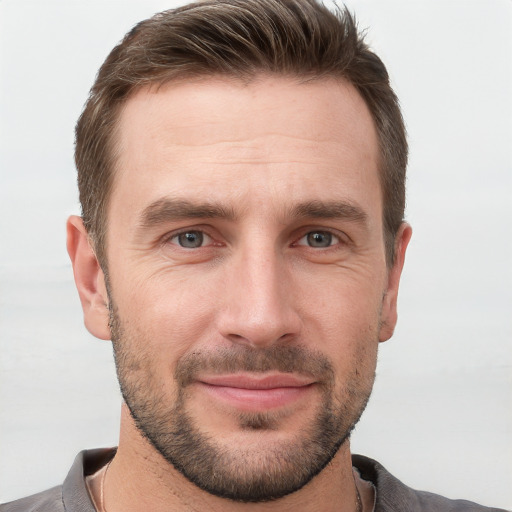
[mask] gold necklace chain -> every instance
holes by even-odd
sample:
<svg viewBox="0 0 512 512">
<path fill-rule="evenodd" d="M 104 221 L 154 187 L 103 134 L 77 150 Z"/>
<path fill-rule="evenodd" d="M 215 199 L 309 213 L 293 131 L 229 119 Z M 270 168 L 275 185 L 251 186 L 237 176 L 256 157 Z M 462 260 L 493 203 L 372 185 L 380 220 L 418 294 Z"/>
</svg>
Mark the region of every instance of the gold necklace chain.
<svg viewBox="0 0 512 512">
<path fill-rule="evenodd" d="M 353 477 L 354 484 L 356 492 L 356 512 L 363 512 L 363 506 L 361 497 L 358 486 L 356 480 L 356 470 L 353 469 L 352 473 Z"/>
<path fill-rule="evenodd" d="M 104 487 L 106 475 L 112 461 L 112 458 L 107 464 L 103 473 L 101 481 L 100 490 L 100 504 L 101 512 L 107 512 L 104 503 Z"/>
<path fill-rule="evenodd" d="M 363 509 L 362 502 L 359 490 L 356 483 L 355 487 L 356 489 L 356 511 L 359 512 L 363 512 Z"/>
</svg>

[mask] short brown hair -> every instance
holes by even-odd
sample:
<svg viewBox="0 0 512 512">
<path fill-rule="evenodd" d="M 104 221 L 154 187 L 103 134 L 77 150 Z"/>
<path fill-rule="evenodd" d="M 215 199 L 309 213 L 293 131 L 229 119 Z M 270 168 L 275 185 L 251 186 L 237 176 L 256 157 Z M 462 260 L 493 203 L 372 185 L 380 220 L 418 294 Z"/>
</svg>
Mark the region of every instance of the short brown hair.
<svg viewBox="0 0 512 512">
<path fill-rule="evenodd" d="M 345 8 L 331 11 L 314 0 L 206 0 L 160 13 L 136 25 L 112 51 L 100 69 L 76 128 L 75 160 L 78 171 L 78 181 L 83 220 L 101 264 L 106 270 L 106 215 L 115 167 L 115 142 L 116 124 L 120 108 L 135 91 L 147 85 L 219 74 L 247 81 L 262 73 L 294 77 L 301 79 L 342 78 L 351 83 L 359 92 L 369 108 L 378 133 L 380 146 L 380 177 L 384 204 L 383 217 L 387 261 L 390 265 L 394 258 L 394 239 L 403 219 L 405 204 L 405 176 L 408 150 L 404 124 L 397 99 L 390 85 L 387 71 L 379 57 L 370 50 L 358 30 L 353 16 Z"/>
</svg>

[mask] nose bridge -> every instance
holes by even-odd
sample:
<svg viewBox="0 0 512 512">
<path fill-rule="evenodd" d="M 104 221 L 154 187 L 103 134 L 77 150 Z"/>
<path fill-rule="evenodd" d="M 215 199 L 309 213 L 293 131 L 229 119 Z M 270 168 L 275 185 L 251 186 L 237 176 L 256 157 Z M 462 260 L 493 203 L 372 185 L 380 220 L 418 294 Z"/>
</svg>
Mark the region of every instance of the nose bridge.
<svg viewBox="0 0 512 512">
<path fill-rule="evenodd" d="M 288 272 L 284 255 L 276 249 L 275 245 L 258 237 L 256 241 L 246 244 L 234 258 L 232 269 L 227 283 L 226 296 L 227 301 L 226 308 L 222 313 L 221 329 L 224 335 L 233 341 L 246 343 L 256 346 L 267 346 L 280 340 L 296 336 L 300 328 L 300 319 L 295 309 L 288 279 Z"/>
</svg>

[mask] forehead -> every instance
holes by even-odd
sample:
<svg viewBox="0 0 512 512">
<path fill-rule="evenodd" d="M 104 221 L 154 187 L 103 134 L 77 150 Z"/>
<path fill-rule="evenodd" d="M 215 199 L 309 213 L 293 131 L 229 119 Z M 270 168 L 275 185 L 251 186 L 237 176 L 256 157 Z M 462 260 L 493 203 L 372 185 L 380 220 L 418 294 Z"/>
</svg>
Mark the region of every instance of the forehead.
<svg viewBox="0 0 512 512">
<path fill-rule="evenodd" d="M 379 159 L 377 136 L 371 115 L 364 101 L 353 86 L 342 80 L 327 79 L 300 83 L 295 79 L 279 77 L 261 77 L 248 84 L 222 78 L 211 78 L 185 83 L 174 83 L 139 90 L 128 100 L 119 117 L 117 144 L 118 157 L 111 203 L 119 201 L 143 208 L 145 203 L 168 195 L 181 196 L 187 193 L 202 194 L 215 201 L 259 197 L 273 189 L 275 202 L 294 202 L 294 195 L 310 194 L 312 199 L 330 200 L 332 186 L 338 188 L 337 193 L 354 188 L 374 187 L 378 180 L 377 168 Z"/>
<path fill-rule="evenodd" d="M 188 143 L 195 139 L 198 144 L 216 142 L 222 137 L 235 141 L 250 137 L 267 136 L 273 133 L 304 139 L 337 139 L 339 143 L 355 144 L 361 152 L 372 148 L 373 139 L 376 135 L 371 115 L 363 99 L 351 84 L 342 79 L 326 79 L 303 82 L 293 78 L 262 76 L 248 83 L 219 77 L 204 78 L 196 81 L 174 82 L 142 88 L 130 97 L 121 112 L 119 120 L 121 148 L 126 148 L 140 138 L 141 131 L 149 130 L 148 135 L 153 137 L 163 129 L 172 137 L 175 144 Z M 222 134 L 216 130 L 222 125 Z M 258 122 L 263 117 L 264 123 Z"/>
</svg>

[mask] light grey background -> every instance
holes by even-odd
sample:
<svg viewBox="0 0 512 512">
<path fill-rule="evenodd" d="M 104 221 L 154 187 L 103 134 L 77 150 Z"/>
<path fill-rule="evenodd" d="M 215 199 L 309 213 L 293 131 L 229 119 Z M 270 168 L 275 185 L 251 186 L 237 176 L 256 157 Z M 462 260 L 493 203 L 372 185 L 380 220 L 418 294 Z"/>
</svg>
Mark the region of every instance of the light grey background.
<svg viewBox="0 0 512 512">
<path fill-rule="evenodd" d="M 353 450 L 376 458 L 408 485 L 512 509 L 512 409 L 510 399 L 512 384 L 512 246 L 512 155 L 512 2 L 508 0 L 435 0 L 423 1 L 353 0 L 347 4 L 357 12 L 361 27 L 369 27 L 368 40 L 386 62 L 405 113 L 411 144 L 407 217 L 414 229 L 401 290 L 399 324 L 394 338 L 382 346 L 376 386 L 370 405 L 353 437 Z M 136 21 L 177 3 L 170 1 L 0 0 L 0 502 L 12 499 L 62 482 L 76 452 L 84 448 L 113 445 L 117 442 L 120 396 L 116 384 L 109 342 L 95 340 L 83 329 L 80 307 L 65 249 L 65 219 L 78 211 L 73 160 L 73 129 L 97 69 L 112 47 Z"/>
</svg>

